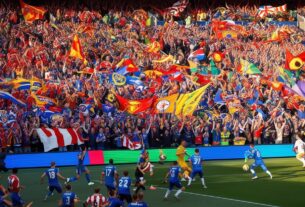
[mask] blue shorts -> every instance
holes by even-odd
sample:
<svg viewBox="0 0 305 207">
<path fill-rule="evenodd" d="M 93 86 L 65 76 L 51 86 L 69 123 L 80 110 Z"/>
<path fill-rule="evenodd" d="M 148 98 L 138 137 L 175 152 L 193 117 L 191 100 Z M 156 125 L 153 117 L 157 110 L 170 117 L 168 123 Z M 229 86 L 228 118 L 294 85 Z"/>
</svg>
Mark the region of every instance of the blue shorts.
<svg viewBox="0 0 305 207">
<path fill-rule="evenodd" d="M 258 162 L 254 162 L 250 167 L 250 169 L 253 169 L 259 166 L 261 167 L 263 171 L 267 171 L 267 168 L 264 162 L 260 161 Z"/>
<path fill-rule="evenodd" d="M 13 205 L 13 207 L 22 207 L 25 202 L 22 200 L 19 194 L 20 193 L 12 192 L 11 191 L 10 196 L 11 200 Z"/>
<path fill-rule="evenodd" d="M 60 194 L 62 193 L 62 189 L 60 185 L 49 185 L 49 191 L 52 192 L 55 190 Z"/>
<path fill-rule="evenodd" d="M 183 188 L 182 187 L 181 182 L 179 181 L 175 181 L 177 182 L 169 182 L 169 190 L 171 190 L 175 187 L 177 187 L 179 189 Z"/>
<path fill-rule="evenodd" d="M 203 171 L 201 170 L 193 170 L 190 176 L 192 179 L 198 174 L 200 177 L 201 179 L 203 176 Z"/>
<path fill-rule="evenodd" d="M 86 166 L 77 166 L 76 172 L 79 176 L 80 175 L 85 172 L 87 171 L 87 170 Z"/>
<path fill-rule="evenodd" d="M 116 189 L 114 185 L 112 184 L 105 184 L 105 185 L 109 192 L 110 191 L 115 190 Z"/>
</svg>

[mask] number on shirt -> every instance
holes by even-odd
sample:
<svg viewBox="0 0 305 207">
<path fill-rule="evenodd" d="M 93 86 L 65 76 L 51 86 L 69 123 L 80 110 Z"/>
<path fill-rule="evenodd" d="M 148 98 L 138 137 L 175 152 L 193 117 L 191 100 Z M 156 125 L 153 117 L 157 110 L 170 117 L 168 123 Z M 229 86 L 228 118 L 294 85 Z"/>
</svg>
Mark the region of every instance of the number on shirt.
<svg viewBox="0 0 305 207">
<path fill-rule="evenodd" d="M 201 159 L 197 157 L 194 157 L 194 163 L 195 165 L 199 165 L 201 161 Z"/>
<path fill-rule="evenodd" d="M 54 171 L 50 171 L 49 174 L 50 179 L 55 179 L 55 172 Z"/>
<path fill-rule="evenodd" d="M 173 168 L 170 172 L 170 175 L 173 179 L 175 176 L 175 170 Z"/>
<path fill-rule="evenodd" d="M 119 187 L 124 188 L 128 188 L 128 180 L 124 179 L 125 180 L 119 180 Z"/>
<path fill-rule="evenodd" d="M 106 169 L 106 176 L 110 176 L 112 170 L 110 169 Z"/>
<path fill-rule="evenodd" d="M 71 199 L 70 197 L 66 197 L 66 205 L 70 205 Z"/>
</svg>

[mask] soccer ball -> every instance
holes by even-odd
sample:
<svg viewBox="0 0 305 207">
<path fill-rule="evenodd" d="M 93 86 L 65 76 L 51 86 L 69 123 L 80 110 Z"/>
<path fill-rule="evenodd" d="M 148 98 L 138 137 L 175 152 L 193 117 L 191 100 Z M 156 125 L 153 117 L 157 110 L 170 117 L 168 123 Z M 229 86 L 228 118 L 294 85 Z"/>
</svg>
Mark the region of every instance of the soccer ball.
<svg viewBox="0 0 305 207">
<path fill-rule="evenodd" d="M 245 163 L 242 167 L 242 168 L 246 173 L 249 169 L 249 166 L 246 164 Z"/>
<path fill-rule="evenodd" d="M 160 160 L 163 161 L 167 159 L 167 157 L 163 154 L 162 153 L 159 157 Z"/>
</svg>

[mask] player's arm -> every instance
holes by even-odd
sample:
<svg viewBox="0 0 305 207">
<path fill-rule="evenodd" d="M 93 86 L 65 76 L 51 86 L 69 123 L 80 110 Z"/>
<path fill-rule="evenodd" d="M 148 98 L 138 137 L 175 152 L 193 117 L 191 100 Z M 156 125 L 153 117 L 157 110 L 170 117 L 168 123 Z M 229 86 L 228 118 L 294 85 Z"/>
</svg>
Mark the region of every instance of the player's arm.
<svg viewBox="0 0 305 207">
<path fill-rule="evenodd" d="M 167 172 L 165 178 L 164 179 L 164 183 L 166 183 L 170 172 Z"/>
<path fill-rule="evenodd" d="M 117 171 L 115 169 L 114 176 L 116 184 L 117 185 L 118 185 L 119 177 L 119 175 Z"/>
<path fill-rule="evenodd" d="M 65 180 L 67 179 L 58 172 L 57 175 L 60 179 Z"/>
<path fill-rule="evenodd" d="M 142 170 L 143 164 L 144 163 L 139 163 L 137 166 L 138 170 L 142 173 L 144 174 L 146 173 Z"/>
<path fill-rule="evenodd" d="M 40 183 L 43 184 L 44 178 L 46 175 L 45 171 L 41 176 L 40 179 Z"/>
</svg>

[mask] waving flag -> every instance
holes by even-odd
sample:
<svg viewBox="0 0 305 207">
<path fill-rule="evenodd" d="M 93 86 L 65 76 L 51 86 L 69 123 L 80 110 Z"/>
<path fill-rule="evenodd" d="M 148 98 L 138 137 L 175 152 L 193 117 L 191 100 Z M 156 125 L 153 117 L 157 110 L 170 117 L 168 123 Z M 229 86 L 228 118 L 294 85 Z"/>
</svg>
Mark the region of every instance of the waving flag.
<svg viewBox="0 0 305 207">
<path fill-rule="evenodd" d="M 224 38 L 231 39 L 237 39 L 239 33 L 237 31 L 231 30 L 221 30 L 223 31 L 218 31 L 216 34 L 217 38 L 220 39 L 226 39 Z"/>
<path fill-rule="evenodd" d="M 262 18 L 263 18 L 269 15 L 270 14 L 276 14 L 282 12 L 286 12 L 287 10 L 287 6 L 286 4 L 278 7 L 269 6 L 271 5 L 263 6 L 259 7 L 257 15 L 258 16 Z"/>
<path fill-rule="evenodd" d="M 123 58 L 116 66 L 117 68 L 121 68 L 117 71 L 117 73 L 124 75 L 128 73 L 133 73 L 139 71 L 139 68 L 134 64 L 132 60 L 127 58 Z"/>
<path fill-rule="evenodd" d="M 41 7 L 32 6 L 23 2 L 24 1 L 20 0 L 20 3 L 22 15 L 23 15 L 26 22 L 31 23 L 36 20 L 41 19 L 43 19 L 43 17 L 47 10 Z"/>
<path fill-rule="evenodd" d="M 152 106 L 154 100 L 154 96 L 153 98 L 149 98 L 140 100 L 130 100 L 126 99 L 123 97 L 117 94 L 116 97 L 119 103 L 120 107 L 119 109 L 123 111 L 125 111 L 131 114 L 136 114 L 144 111 L 148 109 Z"/>
<path fill-rule="evenodd" d="M 190 93 L 182 94 L 181 94 L 176 102 L 176 108 L 175 115 L 179 116 L 183 116 L 192 115 L 193 111 L 194 112 L 198 105 L 200 101 L 202 96 L 205 92 L 207 88 L 210 84 L 208 84 Z"/>
<path fill-rule="evenodd" d="M 293 71 L 301 69 L 303 67 L 305 63 L 305 52 L 303 52 L 300 54 L 296 56 L 293 56 L 289 50 L 287 48 L 286 50 L 286 59 L 285 68 L 290 70 L 294 70 Z"/>
<path fill-rule="evenodd" d="M 122 146 L 131 149 L 129 150 L 141 149 L 142 147 L 141 143 L 137 142 L 132 142 L 128 137 L 124 135 L 123 137 Z"/>
<path fill-rule="evenodd" d="M 206 59 L 205 50 L 204 52 L 203 48 L 201 48 L 193 52 L 189 55 L 188 59 L 196 59 L 200 61 L 201 60 L 202 60 Z"/>
<path fill-rule="evenodd" d="M 155 41 L 149 44 L 148 45 L 146 49 L 148 53 L 156 53 L 160 51 L 161 49 L 161 44 L 157 41 Z"/>
<path fill-rule="evenodd" d="M 254 75 L 261 74 L 261 72 L 254 64 L 249 62 L 249 61 L 242 59 L 240 61 L 240 65 L 239 65 L 237 70 L 242 73 L 245 74 Z"/>
<path fill-rule="evenodd" d="M 54 129 L 48 128 L 37 128 L 36 130 L 39 137 L 44 146 L 44 151 L 47 152 L 51 150 L 59 147 L 63 147 L 65 146 L 78 144 L 79 145 L 83 144 L 83 141 L 81 137 L 76 130 L 77 129 L 67 128 L 52 128 Z"/>
<path fill-rule="evenodd" d="M 85 58 L 84 53 L 83 55 L 82 49 L 79 38 L 78 39 L 78 35 L 74 35 L 73 41 L 72 42 L 69 56 L 74 57 L 80 59 L 85 63 L 83 64 L 87 64 L 87 60 Z"/>
<path fill-rule="evenodd" d="M 172 55 L 170 55 L 162 57 L 160 60 L 154 60 L 151 62 L 156 63 L 163 63 L 169 61 L 173 61 L 174 60 Z"/>
<path fill-rule="evenodd" d="M 161 98 L 159 98 L 155 101 L 154 106 L 154 112 L 157 113 L 173 113 L 174 111 L 174 109 L 175 103 L 179 95 L 180 94 L 175 94 Z"/>
<path fill-rule="evenodd" d="M 25 107 L 26 105 L 25 103 L 17 99 L 9 93 L 4 91 L 1 91 L 0 89 L 0 98 L 3 99 L 8 100 L 15 104 L 19 106 Z"/>
<path fill-rule="evenodd" d="M 54 99 L 47 97 L 39 95 L 37 95 L 34 93 L 31 94 L 32 98 L 34 98 L 35 102 L 35 105 L 38 107 L 43 107 L 47 105 L 49 106 L 53 106 L 57 105 L 57 101 Z"/>
<path fill-rule="evenodd" d="M 37 79 L 35 78 L 30 80 L 21 78 L 17 78 L 19 79 L 10 80 L 12 81 L 7 82 L 7 84 L 12 85 L 13 88 L 17 90 L 35 90 L 35 91 L 41 88 L 42 87 L 42 83 Z"/>
<path fill-rule="evenodd" d="M 109 81 L 115 85 L 118 86 L 122 86 L 126 84 L 126 78 L 125 76 L 118 73 L 113 73 L 109 75 Z"/>
<path fill-rule="evenodd" d="M 215 52 L 212 54 L 212 58 L 216 64 L 217 63 L 222 62 L 222 60 L 223 60 L 225 56 L 224 53 L 220 52 Z"/>
<path fill-rule="evenodd" d="M 179 0 L 170 7 L 166 9 L 166 11 L 176 17 L 179 17 L 182 12 L 184 11 L 187 6 L 189 2 L 188 0 Z"/>
</svg>

